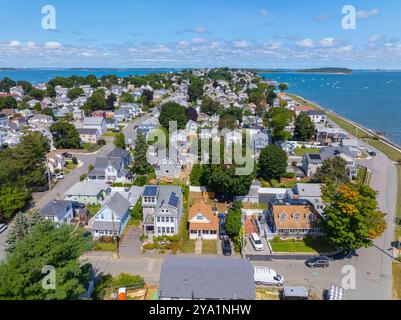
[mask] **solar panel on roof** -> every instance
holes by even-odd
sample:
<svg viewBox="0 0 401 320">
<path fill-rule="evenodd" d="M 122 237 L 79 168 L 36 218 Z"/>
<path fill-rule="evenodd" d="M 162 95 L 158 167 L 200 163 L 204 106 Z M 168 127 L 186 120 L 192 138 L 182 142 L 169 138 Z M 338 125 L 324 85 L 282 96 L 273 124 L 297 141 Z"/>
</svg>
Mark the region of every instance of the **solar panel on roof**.
<svg viewBox="0 0 401 320">
<path fill-rule="evenodd" d="M 145 187 L 143 194 L 145 196 L 156 196 L 157 194 L 157 187 L 155 186 L 149 186 Z"/>
<path fill-rule="evenodd" d="M 174 207 L 177 207 L 178 205 L 178 200 L 179 200 L 175 192 L 173 192 L 170 197 L 168 204 Z"/>
</svg>

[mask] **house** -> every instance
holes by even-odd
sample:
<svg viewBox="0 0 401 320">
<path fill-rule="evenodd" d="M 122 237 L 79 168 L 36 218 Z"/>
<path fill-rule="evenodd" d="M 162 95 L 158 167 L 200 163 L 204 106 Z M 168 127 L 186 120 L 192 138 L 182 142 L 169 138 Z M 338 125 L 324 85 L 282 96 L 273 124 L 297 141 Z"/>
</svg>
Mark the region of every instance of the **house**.
<svg viewBox="0 0 401 320">
<path fill-rule="evenodd" d="M 292 200 L 288 199 L 286 200 L 280 200 L 272 201 L 269 206 L 268 223 L 273 232 L 282 237 L 287 238 L 302 238 L 306 236 L 318 236 L 324 234 L 320 224 L 320 215 L 312 204 L 306 200 Z"/>
<path fill-rule="evenodd" d="M 350 179 L 353 179 L 357 177 L 357 167 L 355 157 L 355 155 L 349 147 L 333 147 L 329 146 L 331 147 L 325 147 L 320 150 L 320 154 L 323 160 L 325 160 L 336 157 L 340 157 L 344 159 L 347 163 L 347 165 L 346 165 Z"/>
<path fill-rule="evenodd" d="M 352 155 L 356 158 L 360 157 L 361 155 L 361 151 L 358 140 L 356 139 L 350 139 L 346 138 L 348 139 L 342 139 L 340 145 L 343 147 L 348 147 Z"/>
<path fill-rule="evenodd" d="M 57 171 L 61 171 L 64 168 L 65 164 L 65 158 L 61 152 L 59 151 L 53 151 L 47 154 L 46 153 L 47 165 L 47 166 L 51 174 L 53 174 Z"/>
<path fill-rule="evenodd" d="M 128 108 L 120 108 L 114 112 L 114 119 L 118 121 L 118 122 L 122 122 L 127 121 L 131 119 L 131 115 L 130 112 Z"/>
<path fill-rule="evenodd" d="M 289 190 L 288 194 L 291 199 L 296 200 L 308 200 L 315 208 L 319 213 L 323 213 L 325 207 L 324 203 L 322 199 L 322 189 L 323 185 L 316 183 L 297 183 L 293 188 Z"/>
<path fill-rule="evenodd" d="M 15 110 L 11 108 L 6 108 L 1 110 L 2 114 L 4 114 L 10 119 L 14 117 L 15 115 Z"/>
<path fill-rule="evenodd" d="M 117 192 L 106 202 L 96 215 L 93 220 L 91 227 L 94 238 L 106 237 L 110 237 L 114 235 L 121 235 L 130 219 L 130 207 L 129 203 L 122 195 Z"/>
<path fill-rule="evenodd" d="M 53 118 L 51 116 L 43 114 L 38 114 L 28 120 L 28 122 L 30 126 L 43 127 L 50 127 L 54 122 Z"/>
<path fill-rule="evenodd" d="M 158 295 L 160 300 L 255 300 L 254 269 L 252 265 L 247 259 L 204 258 L 167 256 L 161 267 L 160 276 L 160 282 Z"/>
<path fill-rule="evenodd" d="M 73 217 L 73 210 L 71 201 L 59 200 L 53 200 L 49 202 L 44 206 L 40 209 L 40 213 L 43 218 L 51 221 L 57 224 L 61 224 L 63 223 L 70 224 Z"/>
<path fill-rule="evenodd" d="M 217 211 L 212 209 L 210 206 L 205 203 L 203 199 L 199 199 L 198 201 L 193 204 L 189 210 L 188 219 L 189 227 L 188 227 L 190 239 L 195 239 L 214 240 L 218 238 L 219 223 L 217 215 Z"/>
<path fill-rule="evenodd" d="M 127 187 L 112 187 L 111 190 L 111 195 L 112 195 L 117 192 L 121 194 L 125 199 L 127 199 L 130 205 L 130 208 L 133 208 L 138 202 L 141 196 L 143 191 L 143 187 L 135 186 L 133 186 L 129 188 Z"/>
<path fill-rule="evenodd" d="M 158 160 L 155 170 L 156 177 L 157 179 L 168 178 L 179 178 L 181 175 L 181 165 L 179 162 L 169 158 L 164 158 L 160 160 Z"/>
<path fill-rule="evenodd" d="M 109 183 L 118 182 L 125 182 L 131 178 L 131 175 L 125 171 L 124 166 L 124 160 L 119 157 L 96 157 L 94 168 L 90 171 L 88 175 L 88 179 L 90 180 Z"/>
<path fill-rule="evenodd" d="M 286 141 L 281 144 L 282 151 L 283 150 L 288 154 L 295 154 L 296 147 L 297 149 L 298 147 L 298 143 L 294 141 Z"/>
<path fill-rule="evenodd" d="M 109 130 L 115 131 L 118 127 L 118 121 L 114 119 L 110 118 L 106 118 L 106 129 Z"/>
<path fill-rule="evenodd" d="M 186 124 L 186 129 L 189 134 L 196 134 L 199 127 L 199 124 L 196 122 L 192 120 L 189 120 Z"/>
<path fill-rule="evenodd" d="M 84 143 L 96 144 L 100 139 L 100 135 L 99 130 L 94 128 L 92 129 L 79 128 L 78 130 L 81 141 Z"/>
<path fill-rule="evenodd" d="M 323 160 L 320 154 L 305 154 L 303 155 L 302 164 L 302 168 L 305 174 L 305 175 L 309 177 L 314 175 L 316 173 L 317 169 L 321 167 Z"/>
<path fill-rule="evenodd" d="M 113 150 L 106 155 L 106 157 L 119 158 L 121 158 L 124 166 L 126 166 L 130 165 L 131 161 L 131 157 L 130 152 L 124 149 L 118 148 L 114 148 Z"/>
<path fill-rule="evenodd" d="M 315 127 L 315 141 L 325 145 L 329 145 L 335 143 L 337 143 L 344 139 L 348 137 L 346 133 L 340 128 L 334 127 L 329 127 L 325 125 L 321 124 L 316 124 Z"/>
<path fill-rule="evenodd" d="M 74 121 L 82 121 L 84 118 L 84 110 L 79 109 L 75 108 L 72 113 L 73 113 L 73 117 Z"/>
<path fill-rule="evenodd" d="M 310 111 L 315 110 L 315 108 L 310 106 L 295 106 L 294 109 L 294 111 L 297 118 L 301 112 L 306 112 Z"/>
<path fill-rule="evenodd" d="M 99 182 L 95 182 L 85 181 L 83 182 L 79 182 L 74 185 L 68 190 L 64 194 L 64 200 L 75 201 L 88 205 L 98 205 L 109 195 L 111 190 L 109 185 L 105 183 Z"/>
<path fill-rule="evenodd" d="M 252 135 L 251 142 L 251 147 L 253 150 L 257 158 L 259 156 L 262 150 L 268 146 L 269 142 L 269 137 L 267 133 L 261 132 L 255 133 L 257 134 Z"/>
<path fill-rule="evenodd" d="M 98 129 L 99 133 L 102 135 L 107 131 L 105 118 L 101 117 L 85 117 L 83 121 L 83 128 L 88 129 Z"/>
<path fill-rule="evenodd" d="M 182 214 L 182 210 L 183 206 L 182 201 L 182 191 L 181 187 L 175 186 L 145 186 L 142 195 L 142 201 L 143 221 L 144 233 L 148 235 L 163 236 L 163 235 L 170 236 L 178 234 L 178 230 Z"/>
<path fill-rule="evenodd" d="M 327 116 L 325 111 L 321 110 L 308 110 L 310 111 L 306 111 L 306 113 L 314 124 L 325 124 L 327 121 Z"/>
</svg>

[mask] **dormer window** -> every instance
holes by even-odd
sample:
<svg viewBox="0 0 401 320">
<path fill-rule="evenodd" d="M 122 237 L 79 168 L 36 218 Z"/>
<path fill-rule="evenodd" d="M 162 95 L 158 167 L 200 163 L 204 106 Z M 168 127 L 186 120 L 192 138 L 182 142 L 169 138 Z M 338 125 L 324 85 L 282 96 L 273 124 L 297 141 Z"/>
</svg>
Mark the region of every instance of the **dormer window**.
<svg viewBox="0 0 401 320">
<path fill-rule="evenodd" d="M 285 213 L 280 213 L 279 215 L 279 219 L 281 222 L 286 220 L 287 217 Z"/>
<path fill-rule="evenodd" d="M 297 212 L 297 214 L 296 212 L 293 218 L 294 218 L 294 221 L 299 222 L 300 220 L 301 215 Z"/>
<path fill-rule="evenodd" d="M 306 216 L 308 221 L 313 221 L 314 219 L 314 215 L 312 213 L 308 213 Z"/>
<path fill-rule="evenodd" d="M 196 216 L 196 220 L 203 220 L 203 215 L 201 214 L 197 214 Z"/>
</svg>

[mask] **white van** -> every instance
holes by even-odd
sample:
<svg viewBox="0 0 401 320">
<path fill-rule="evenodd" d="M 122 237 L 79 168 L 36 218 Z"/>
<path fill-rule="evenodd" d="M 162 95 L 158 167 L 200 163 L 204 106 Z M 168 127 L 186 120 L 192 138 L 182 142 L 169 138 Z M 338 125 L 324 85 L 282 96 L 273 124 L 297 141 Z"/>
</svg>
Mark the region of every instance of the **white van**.
<svg viewBox="0 0 401 320">
<path fill-rule="evenodd" d="M 264 247 L 262 242 L 261 241 L 260 237 L 255 233 L 252 233 L 250 236 L 250 241 L 256 251 L 263 251 Z"/>
<path fill-rule="evenodd" d="M 273 286 L 283 286 L 285 281 L 283 276 L 277 274 L 276 271 L 267 267 L 261 267 L 255 266 L 254 269 L 254 280 L 255 284 L 259 285 L 264 284 L 262 285 Z"/>
</svg>

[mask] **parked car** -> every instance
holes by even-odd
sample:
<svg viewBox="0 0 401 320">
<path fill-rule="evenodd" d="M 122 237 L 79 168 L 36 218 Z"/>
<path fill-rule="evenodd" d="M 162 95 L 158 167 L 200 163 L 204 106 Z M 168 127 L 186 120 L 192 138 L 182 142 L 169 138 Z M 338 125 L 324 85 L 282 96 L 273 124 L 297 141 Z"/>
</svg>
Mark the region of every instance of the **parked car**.
<svg viewBox="0 0 401 320">
<path fill-rule="evenodd" d="M 3 224 L 0 224 L 0 234 L 4 232 L 7 228 L 7 225 Z"/>
<path fill-rule="evenodd" d="M 250 238 L 250 241 L 256 251 L 263 251 L 264 247 L 262 242 L 257 233 L 252 233 L 249 238 Z"/>
<path fill-rule="evenodd" d="M 77 201 L 73 201 L 72 204 L 73 209 L 84 209 L 86 207 L 85 204 L 83 204 Z"/>
<path fill-rule="evenodd" d="M 61 180 L 64 179 L 64 173 L 62 172 L 60 172 L 56 174 L 55 177 L 57 180 Z"/>
<path fill-rule="evenodd" d="M 277 274 L 276 271 L 267 267 L 263 267 L 255 266 L 254 269 L 254 281 L 257 285 L 261 285 L 261 284 L 269 286 L 283 286 L 285 282 L 284 277 L 280 275 Z"/>
<path fill-rule="evenodd" d="M 318 257 L 314 257 L 307 260 L 306 260 L 305 264 L 309 267 L 312 268 L 319 267 L 326 268 L 328 267 L 330 263 L 328 258 L 324 256 L 320 256 Z"/>
<path fill-rule="evenodd" d="M 377 155 L 376 152 L 372 151 L 368 153 L 370 154 L 369 155 L 373 157 L 375 157 Z"/>
<path fill-rule="evenodd" d="M 72 154 L 65 152 L 62 154 L 66 159 L 71 159 L 72 158 Z"/>
<path fill-rule="evenodd" d="M 230 240 L 226 239 L 224 240 L 222 240 L 222 251 L 223 255 L 228 256 L 230 256 L 232 253 Z"/>
<path fill-rule="evenodd" d="M 228 236 L 225 229 L 225 225 L 221 225 L 220 223 L 219 230 L 219 237 L 221 240 L 225 240 L 228 239 Z"/>
</svg>

